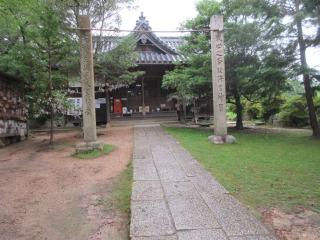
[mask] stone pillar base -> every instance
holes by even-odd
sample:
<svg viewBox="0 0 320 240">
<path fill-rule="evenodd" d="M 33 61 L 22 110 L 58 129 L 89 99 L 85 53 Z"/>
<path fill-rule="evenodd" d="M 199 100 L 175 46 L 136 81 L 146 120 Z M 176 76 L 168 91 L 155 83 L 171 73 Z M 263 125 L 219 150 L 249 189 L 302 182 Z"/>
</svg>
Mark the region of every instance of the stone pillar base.
<svg viewBox="0 0 320 240">
<path fill-rule="evenodd" d="M 103 150 L 103 143 L 98 141 L 93 141 L 95 142 L 83 142 L 76 145 L 76 153 L 83 152 L 85 152 L 95 150 Z"/>
<path fill-rule="evenodd" d="M 208 139 L 211 143 L 218 144 L 231 144 L 236 143 L 236 139 L 235 137 L 231 135 L 221 136 L 216 135 L 212 135 L 208 137 Z"/>
</svg>

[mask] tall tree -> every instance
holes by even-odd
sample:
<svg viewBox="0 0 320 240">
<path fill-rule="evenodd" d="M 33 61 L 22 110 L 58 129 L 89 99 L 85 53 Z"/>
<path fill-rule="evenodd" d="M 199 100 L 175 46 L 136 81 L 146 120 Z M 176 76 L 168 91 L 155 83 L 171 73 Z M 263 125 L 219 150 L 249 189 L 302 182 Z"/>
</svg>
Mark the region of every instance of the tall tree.
<svg viewBox="0 0 320 240">
<path fill-rule="evenodd" d="M 117 29 L 121 22 L 121 18 L 119 13 L 121 9 L 126 8 L 131 8 L 134 0 L 64 0 L 63 4 L 66 8 L 70 10 L 71 14 L 70 14 L 68 19 L 71 26 L 75 27 L 79 27 L 79 15 L 86 15 L 90 16 L 92 28 L 96 29 L 96 43 L 94 49 L 94 53 L 100 53 L 102 49 L 103 44 L 102 39 L 107 34 L 102 29 L 109 28 L 113 28 Z"/>
<path fill-rule="evenodd" d="M 258 98 L 262 91 L 266 96 L 271 87 L 278 88 L 277 92 L 284 88 L 286 78 L 284 73 L 285 67 L 282 63 L 281 67 L 274 65 L 272 61 L 267 61 L 271 56 L 278 57 L 278 61 L 282 62 L 281 58 L 286 54 L 280 49 L 274 54 L 275 45 L 272 41 L 272 36 L 279 34 L 278 26 L 272 18 L 271 12 L 276 10 L 265 1 L 249 0 L 226 0 L 221 2 L 204 0 L 198 3 L 197 8 L 199 13 L 197 17 L 184 23 L 184 27 L 188 29 L 208 29 L 211 16 L 215 14 L 223 14 L 225 19 L 225 46 L 226 68 L 226 81 L 228 97 L 228 101 L 236 105 L 237 120 L 236 125 L 238 129 L 243 129 L 242 113 L 243 109 L 242 102 L 242 98 L 253 100 Z M 164 80 L 164 85 L 174 82 L 173 80 L 186 82 L 184 88 L 192 85 L 188 82 L 197 83 L 199 78 L 201 83 L 211 84 L 211 64 L 209 39 L 211 35 L 207 32 L 193 32 L 186 39 L 186 45 L 182 48 L 182 52 L 186 55 L 188 60 L 186 65 L 168 74 Z M 258 72 L 265 73 L 263 78 L 258 81 L 251 81 L 259 75 Z M 276 72 L 277 67 L 282 74 L 274 75 L 269 73 Z M 181 73 L 184 74 L 185 79 L 178 79 L 182 77 Z M 269 86 L 261 88 L 262 83 Z M 174 74 L 181 72 L 176 78 Z M 273 99 L 274 95 L 268 96 Z"/>
<path fill-rule="evenodd" d="M 57 91 L 62 89 L 65 85 L 66 75 L 66 69 L 69 65 L 70 59 L 74 54 L 75 46 L 72 33 L 68 32 L 68 26 L 65 21 L 66 17 L 59 7 L 55 2 L 49 0 L 45 1 L 27 0 L 22 8 L 20 1 L 4 1 L 0 3 L 0 10 L 5 21 L 8 21 L 4 30 L 6 37 L 0 39 L 0 50 L 4 49 L 0 57 L 0 70 L 7 72 L 24 79 L 26 86 L 25 92 L 28 106 L 28 111 L 29 117 L 33 115 L 49 115 L 51 120 L 50 143 L 53 143 L 53 122 L 54 114 L 58 109 L 61 104 L 61 95 Z"/>
<path fill-rule="evenodd" d="M 297 72 L 297 76 L 302 75 L 307 103 L 310 123 L 313 132 L 313 136 L 320 138 L 320 130 L 315 108 L 313 97 L 314 97 L 314 91 L 312 87 L 312 75 L 311 73 L 315 70 L 310 69 L 307 63 L 306 55 L 306 51 L 308 47 L 314 46 L 319 44 L 320 34 L 320 19 L 319 15 L 320 9 L 319 5 L 313 0 L 308 0 L 304 1 L 300 0 L 279 0 L 275 2 L 280 10 L 281 16 L 287 23 L 287 28 L 284 34 L 288 36 L 287 39 L 290 45 L 294 46 L 298 45 L 299 51 L 298 58 L 300 62 L 300 67 Z M 304 34 L 304 27 L 310 25 L 310 24 L 318 29 L 312 36 Z"/>
<path fill-rule="evenodd" d="M 78 39 L 76 32 L 69 32 L 70 27 L 78 27 L 78 14 L 90 14 L 94 28 L 116 27 L 120 20 L 119 11 L 122 7 L 130 6 L 133 0 L 65 0 L 60 1 L 50 0 L 25 0 L 23 6 L 19 0 L 4 0 L 0 2 L 0 22 L 1 26 L 0 33 L 0 70 L 14 75 L 24 79 L 27 87 L 26 98 L 28 101 L 29 115 L 36 116 L 50 114 L 52 121 L 54 114 L 63 107 L 61 100 L 65 94 L 63 94 L 66 84 L 69 71 L 77 72 L 79 69 L 79 62 L 76 58 L 78 50 L 78 45 L 76 42 Z M 96 45 L 96 52 L 99 53 L 99 42 Z M 51 131 L 50 143 L 53 141 L 53 131 Z M 53 121 L 51 122 L 51 130 L 53 130 Z M 102 35 L 102 31 L 100 31 L 100 38 Z M 72 66 L 72 70 L 68 69 Z"/>
<path fill-rule="evenodd" d="M 41 59 L 43 71 L 47 71 L 47 91 L 45 95 L 47 98 L 47 106 L 50 118 L 50 144 L 53 144 L 53 132 L 54 124 L 55 106 L 57 101 L 53 92 L 56 90 L 66 86 L 65 82 L 66 80 L 64 75 L 61 70 L 65 67 L 66 59 L 69 55 L 72 55 L 73 46 L 75 46 L 75 42 L 72 41 L 72 37 L 64 20 L 65 16 L 61 14 L 60 9 L 52 2 L 49 1 L 40 5 L 39 4 L 34 20 L 39 28 L 32 29 L 32 40 L 35 44 L 34 53 L 36 53 L 39 60 Z"/>
</svg>

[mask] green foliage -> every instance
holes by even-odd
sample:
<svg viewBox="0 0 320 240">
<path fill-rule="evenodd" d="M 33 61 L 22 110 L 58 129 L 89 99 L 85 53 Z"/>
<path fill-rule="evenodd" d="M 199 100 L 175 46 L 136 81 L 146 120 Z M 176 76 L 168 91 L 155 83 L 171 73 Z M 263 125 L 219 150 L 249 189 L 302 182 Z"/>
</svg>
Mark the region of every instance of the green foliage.
<svg viewBox="0 0 320 240">
<path fill-rule="evenodd" d="M 136 60 L 138 57 L 137 53 L 135 50 L 136 44 L 135 40 L 133 36 L 129 36 L 120 40 L 115 48 L 110 51 L 106 53 L 102 53 L 98 54 L 97 58 L 97 62 L 95 71 L 98 79 L 102 82 L 107 83 L 111 86 L 124 85 L 129 85 L 137 78 L 145 73 L 141 71 L 134 71 L 134 69 L 137 65 L 136 64 Z"/>
<path fill-rule="evenodd" d="M 281 38 L 286 38 L 286 40 L 283 44 L 291 51 L 295 52 L 295 56 L 294 60 L 296 64 L 294 71 L 294 77 L 297 78 L 302 77 L 304 85 L 308 108 L 310 125 L 313 131 L 313 136 L 320 138 L 320 130 L 313 100 L 314 90 L 314 86 L 318 87 L 319 83 L 314 80 L 319 79 L 319 71 L 316 70 L 309 67 L 306 58 L 306 51 L 311 47 L 317 46 L 320 42 L 320 28 L 319 5 L 318 1 L 310 0 L 280 0 L 273 3 L 279 10 L 279 14 L 278 16 L 281 20 L 281 22 L 285 27 L 281 34 Z M 306 29 L 310 27 L 318 31 L 306 31 Z"/>
<path fill-rule="evenodd" d="M 260 102 L 253 102 L 246 100 L 244 100 L 243 103 L 244 109 L 244 113 L 248 116 L 250 120 L 255 119 L 260 119 L 262 117 L 263 109 L 263 108 Z"/>
<path fill-rule="evenodd" d="M 27 101 L 29 118 L 44 118 L 46 115 L 53 119 L 55 114 L 59 114 L 65 112 L 67 106 L 66 95 L 62 90 L 67 88 L 71 76 L 78 72 L 79 66 L 78 32 L 71 31 L 71 27 L 79 26 L 79 14 L 90 14 L 92 26 L 104 28 L 108 26 L 116 26 L 119 22 L 119 10 L 123 7 L 130 6 L 133 0 L 91 0 L 87 1 L 69 0 L 58 1 L 50 0 L 25 0 L 23 5 L 20 0 L 5 0 L 0 2 L 0 12 L 1 16 L 0 21 L 1 28 L 0 41 L 0 71 L 11 74 L 24 80 L 26 88 L 25 93 Z M 113 68 L 114 72 L 109 74 L 113 81 L 117 78 L 119 78 L 118 84 L 127 83 L 136 77 L 136 73 L 130 73 L 127 69 L 134 66 L 131 63 L 133 58 L 132 51 L 125 55 L 124 52 L 129 49 L 129 41 L 123 41 L 117 49 L 112 51 L 111 56 L 103 63 L 110 64 Z M 115 73 L 115 71 L 122 71 L 122 74 Z M 98 40 L 97 47 L 101 46 Z M 99 47 L 94 50 L 99 51 Z M 118 59 L 115 58 L 118 53 Z"/>
<path fill-rule="evenodd" d="M 100 157 L 108 154 L 112 151 L 113 151 L 114 147 L 114 146 L 107 144 L 106 143 L 103 147 L 103 149 L 101 150 L 96 149 L 94 150 L 84 152 L 80 152 L 72 155 L 75 157 L 81 159 L 92 159 Z"/>
<path fill-rule="evenodd" d="M 76 55 L 75 41 L 65 22 L 66 17 L 61 9 L 52 1 L 43 1 L 27 0 L 23 6 L 16 1 L 1 1 L 0 6 L 3 17 L 0 21 L 4 19 L 7 23 L 3 31 L 6 36 L 5 38 L 0 38 L 0 48 L 2 51 L 0 57 L 0 70 L 22 78 L 26 84 L 25 93 L 27 101 L 29 118 L 38 118 L 49 114 L 51 108 L 53 108 L 55 113 L 60 113 L 65 111 L 67 104 L 65 95 L 62 90 L 66 85 L 68 70 Z"/>
<path fill-rule="evenodd" d="M 64 115 L 72 106 L 69 100 L 68 101 L 68 96 L 66 92 L 62 90 L 53 90 L 52 93 L 51 100 L 49 101 L 47 94 L 43 94 L 42 97 L 31 95 L 33 94 L 29 94 L 25 97 L 28 97 L 29 107 L 28 105 L 29 117 L 31 119 L 47 119 L 50 113 L 51 107 L 52 107 L 56 116 L 60 115 Z"/>
<path fill-rule="evenodd" d="M 236 113 L 232 112 L 229 112 L 228 110 L 227 115 L 227 119 L 231 121 L 234 121 L 236 118 Z"/>
<path fill-rule="evenodd" d="M 320 211 L 320 194 L 319 183 L 320 179 L 319 175 L 320 167 L 320 142 L 309 137 L 309 131 L 302 131 L 305 133 L 269 133 L 269 134 L 247 131 L 242 132 L 236 131 L 230 133 L 237 138 L 237 144 L 227 145 L 214 145 L 208 142 L 208 137 L 213 132 L 193 129 L 169 128 L 165 130 L 173 135 L 186 149 L 190 151 L 195 158 L 228 190 L 243 202 L 258 210 L 260 208 L 279 207 L 285 210 L 294 210 L 301 207 Z"/>
<path fill-rule="evenodd" d="M 288 69 L 291 63 L 292 53 L 280 48 L 273 39 L 281 32 L 281 28 L 276 19 L 271 16 L 278 10 L 266 1 L 249 0 L 215 1 L 202 0 L 197 4 L 198 15 L 193 19 L 189 20 L 184 23 L 184 28 L 189 29 L 197 29 L 208 28 L 211 16 L 215 14 L 223 14 L 226 28 L 225 35 L 226 83 L 228 101 L 236 105 L 238 115 L 242 114 L 242 110 L 241 99 L 245 98 L 255 102 L 260 101 L 264 111 L 262 115 L 267 118 L 272 114 L 278 111 L 280 106 L 279 95 L 287 88 L 286 83 Z M 192 32 L 186 39 L 186 44 L 181 48 L 181 52 L 187 57 L 187 61 L 185 65 L 178 66 L 175 70 L 168 73 L 164 76 L 163 86 L 167 88 L 175 88 L 179 96 L 190 96 L 195 99 L 212 96 L 211 83 L 211 73 L 210 34 L 206 32 Z"/>
<path fill-rule="evenodd" d="M 295 96 L 287 100 L 287 102 L 282 106 L 281 111 L 279 114 L 280 120 L 283 121 L 286 126 L 297 127 L 302 127 L 308 125 L 308 119 L 309 119 L 307 110 L 307 106 L 305 98 L 299 96 Z"/>
</svg>

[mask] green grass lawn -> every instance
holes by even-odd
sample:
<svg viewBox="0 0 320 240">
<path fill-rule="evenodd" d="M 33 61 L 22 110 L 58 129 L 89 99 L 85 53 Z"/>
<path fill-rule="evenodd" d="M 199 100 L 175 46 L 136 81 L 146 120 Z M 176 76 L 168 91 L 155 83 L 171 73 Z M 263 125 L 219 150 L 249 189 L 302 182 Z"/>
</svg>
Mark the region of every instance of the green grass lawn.
<svg viewBox="0 0 320 240">
<path fill-rule="evenodd" d="M 98 149 L 90 151 L 85 152 L 81 152 L 73 154 L 74 157 L 82 159 L 92 159 L 97 158 L 101 156 L 106 155 L 111 152 L 114 148 L 114 146 L 107 144 L 105 144 L 102 150 L 98 150 Z"/>
<path fill-rule="evenodd" d="M 133 173 L 132 162 L 130 162 L 130 163 L 127 167 L 121 174 L 114 187 L 113 188 L 113 193 L 114 203 L 117 208 L 128 214 L 130 213 L 130 208 L 131 196 L 133 177 Z"/>
<path fill-rule="evenodd" d="M 234 131 L 230 133 L 237 138 L 237 143 L 232 145 L 216 145 L 209 143 L 207 138 L 213 132 L 203 130 L 180 128 L 166 128 L 166 131 L 171 134 L 208 170 L 213 174 L 222 185 L 241 201 L 255 208 L 259 208 L 278 207 L 286 211 L 292 211 L 300 207 L 304 207 L 310 209 L 320 212 L 320 141 L 313 139 L 310 137 L 302 134 L 288 133 L 284 134 L 276 133 L 256 133 L 248 131 Z"/>
<path fill-rule="evenodd" d="M 130 214 L 130 207 L 131 197 L 133 178 L 133 173 L 132 162 L 130 162 L 120 175 L 113 179 L 111 184 L 109 183 L 107 189 L 108 187 L 108 189 L 104 197 L 100 200 L 98 204 L 100 204 L 104 207 L 102 208 L 107 211 L 116 209 L 121 211 L 129 216 Z"/>
</svg>

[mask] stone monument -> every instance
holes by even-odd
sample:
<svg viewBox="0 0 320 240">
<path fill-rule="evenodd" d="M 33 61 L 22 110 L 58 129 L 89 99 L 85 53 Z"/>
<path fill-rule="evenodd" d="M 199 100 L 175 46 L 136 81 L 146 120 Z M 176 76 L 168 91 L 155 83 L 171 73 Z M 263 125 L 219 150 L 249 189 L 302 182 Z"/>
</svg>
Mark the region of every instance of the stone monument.
<svg viewBox="0 0 320 240">
<path fill-rule="evenodd" d="M 80 30 L 80 61 L 81 79 L 83 106 L 82 104 L 83 118 L 83 124 L 84 142 L 77 145 L 76 148 L 76 152 L 87 151 L 97 149 L 102 149 L 102 144 L 97 141 L 96 123 L 95 100 L 94 80 L 93 59 L 92 44 L 91 27 L 90 20 L 89 16 L 79 16 Z"/>
<path fill-rule="evenodd" d="M 211 47 L 212 59 L 213 91 L 214 120 L 214 135 L 209 137 L 210 141 L 216 144 L 232 143 L 235 142 L 235 138 L 232 136 L 228 136 L 227 131 L 226 103 L 226 96 L 225 73 L 224 50 L 224 29 L 223 16 L 219 15 L 215 15 L 211 17 L 210 27 L 211 31 Z"/>
</svg>

